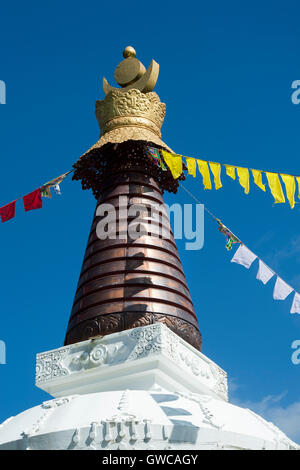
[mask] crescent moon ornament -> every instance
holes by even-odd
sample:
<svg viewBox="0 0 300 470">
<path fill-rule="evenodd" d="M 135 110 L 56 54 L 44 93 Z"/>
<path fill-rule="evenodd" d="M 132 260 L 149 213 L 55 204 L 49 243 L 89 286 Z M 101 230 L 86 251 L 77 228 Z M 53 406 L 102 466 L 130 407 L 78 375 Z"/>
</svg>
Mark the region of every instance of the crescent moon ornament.
<svg viewBox="0 0 300 470">
<path fill-rule="evenodd" d="M 145 93 L 152 91 L 156 85 L 159 73 L 159 64 L 153 60 L 147 70 L 146 70 L 144 66 L 136 57 L 136 51 L 128 45 L 123 52 L 124 59 L 117 67 L 115 71 L 115 80 L 122 88 L 122 90 L 127 91 L 131 89 L 137 89 L 142 92 Z M 113 90 L 121 90 L 118 88 L 112 87 L 104 77 L 103 79 L 103 89 L 106 95 Z"/>
</svg>

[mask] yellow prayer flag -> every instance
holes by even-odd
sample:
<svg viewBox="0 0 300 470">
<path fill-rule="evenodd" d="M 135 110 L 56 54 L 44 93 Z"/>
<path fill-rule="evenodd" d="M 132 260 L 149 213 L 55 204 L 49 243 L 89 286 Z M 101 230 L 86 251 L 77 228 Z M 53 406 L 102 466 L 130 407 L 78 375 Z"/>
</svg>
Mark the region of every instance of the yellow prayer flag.
<svg viewBox="0 0 300 470">
<path fill-rule="evenodd" d="M 248 194 L 249 192 L 249 172 L 247 168 L 245 168 L 237 167 L 237 173 L 239 178 L 239 182 L 240 184 L 244 189 L 245 194 Z"/>
<path fill-rule="evenodd" d="M 221 170 L 221 166 L 219 163 L 209 162 L 210 168 L 214 176 L 214 177 L 215 188 L 216 190 L 222 187 L 221 179 L 220 178 Z"/>
<path fill-rule="evenodd" d="M 300 177 L 296 177 L 296 178 L 298 185 L 298 197 L 300 200 Z"/>
<path fill-rule="evenodd" d="M 171 172 L 174 179 L 177 179 L 182 173 L 182 157 L 178 155 L 172 154 L 163 150 L 162 149 L 162 154 L 165 161 Z"/>
<path fill-rule="evenodd" d="M 194 178 L 196 175 L 196 159 L 192 158 L 186 157 L 186 162 L 188 170 L 188 174 L 191 174 Z"/>
<path fill-rule="evenodd" d="M 293 209 L 295 205 L 295 198 L 294 200 L 296 185 L 294 176 L 291 175 L 281 174 L 281 176 L 285 185 L 287 198 L 288 198 L 291 208 Z"/>
<path fill-rule="evenodd" d="M 235 180 L 236 176 L 235 171 L 235 167 L 233 166 L 225 165 L 226 169 L 226 174 L 231 177 L 231 178 Z"/>
<path fill-rule="evenodd" d="M 197 160 L 198 167 L 201 174 L 203 178 L 203 182 L 205 189 L 212 189 L 209 170 L 207 162 L 202 160 Z"/>
<path fill-rule="evenodd" d="M 265 186 L 262 182 L 262 175 L 260 170 L 258 170 L 252 169 L 252 172 L 255 184 L 261 189 L 264 191 L 266 191 Z"/>
<path fill-rule="evenodd" d="M 275 200 L 275 203 L 283 203 L 285 202 L 285 198 L 283 193 L 278 174 L 274 173 L 266 172 L 266 174 L 271 192 Z"/>
</svg>

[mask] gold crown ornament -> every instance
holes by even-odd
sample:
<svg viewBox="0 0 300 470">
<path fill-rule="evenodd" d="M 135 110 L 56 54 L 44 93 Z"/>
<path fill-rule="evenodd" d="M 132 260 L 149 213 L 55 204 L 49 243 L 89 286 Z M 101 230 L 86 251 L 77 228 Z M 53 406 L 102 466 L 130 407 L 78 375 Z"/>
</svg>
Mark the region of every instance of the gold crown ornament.
<svg viewBox="0 0 300 470">
<path fill-rule="evenodd" d="M 166 105 L 160 101 L 159 97 L 153 90 L 157 82 L 159 71 L 159 66 L 153 59 L 147 71 L 144 66 L 136 57 L 136 52 L 131 46 L 127 46 L 123 52 L 124 59 L 116 68 L 114 76 L 116 81 L 121 88 L 111 86 L 105 78 L 103 78 L 103 88 L 106 95 L 104 99 L 96 101 L 96 115 L 100 128 L 100 139 L 83 155 L 85 155 L 93 149 L 99 148 L 108 143 L 120 143 L 129 140 L 140 140 L 149 141 L 166 148 L 167 150 L 172 151 L 161 139 L 161 127 L 164 120 L 166 109 Z"/>
</svg>

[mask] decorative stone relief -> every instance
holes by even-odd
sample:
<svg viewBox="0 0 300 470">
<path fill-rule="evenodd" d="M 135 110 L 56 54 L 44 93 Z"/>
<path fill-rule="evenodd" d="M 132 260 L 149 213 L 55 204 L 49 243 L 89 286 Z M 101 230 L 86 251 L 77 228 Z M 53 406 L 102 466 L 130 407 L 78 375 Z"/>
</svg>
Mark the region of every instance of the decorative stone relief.
<svg viewBox="0 0 300 470">
<path fill-rule="evenodd" d="M 223 400 L 228 401 L 228 388 L 227 373 L 214 364 L 214 363 L 210 362 L 209 364 L 211 372 L 215 380 L 215 384 L 213 390 L 214 390 L 216 394 L 220 395 L 225 399 Z"/>
<path fill-rule="evenodd" d="M 39 382 L 55 378 L 61 376 L 70 374 L 69 373 L 68 369 L 64 367 L 62 363 L 64 358 L 66 357 L 70 349 L 69 347 L 65 347 L 56 350 L 49 353 L 42 353 L 37 356 L 36 369 L 36 382 Z"/>
<path fill-rule="evenodd" d="M 133 350 L 129 355 L 128 360 L 134 360 L 142 358 L 154 353 L 162 352 L 162 342 L 161 329 L 160 325 L 150 325 L 150 326 L 138 328 L 131 330 L 129 334 L 132 339 L 135 340 L 136 344 Z"/>
<path fill-rule="evenodd" d="M 209 406 L 209 402 L 213 399 L 211 397 L 203 395 L 193 394 L 186 394 L 178 392 L 177 395 L 188 400 L 193 401 L 199 405 L 202 415 L 202 417 L 203 423 L 207 424 L 219 430 L 223 428 L 224 427 L 224 423 L 220 423 L 216 418 L 211 410 Z"/>
</svg>

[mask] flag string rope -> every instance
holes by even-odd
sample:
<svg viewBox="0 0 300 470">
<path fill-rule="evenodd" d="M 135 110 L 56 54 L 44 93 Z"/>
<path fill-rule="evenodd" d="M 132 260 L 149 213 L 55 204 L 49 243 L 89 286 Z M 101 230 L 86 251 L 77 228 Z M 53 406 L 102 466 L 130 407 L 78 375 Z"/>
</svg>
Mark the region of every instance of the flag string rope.
<svg viewBox="0 0 300 470">
<path fill-rule="evenodd" d="M 183 184 L 179 182 L 180 187 L 196 201 L 197 203 L 202 204 L 204 205 L 204 209 L 215 221 L 220 222 L 221 222 L 221 219 L 218 218 L 209 210 L 207 208 L 197 197 L 192 194 L 190 190 L 189 190 L 183 186 Z M 239 241 L 239 242 L 251 251 L 249 247 L 243 242 L 241 241 L 239 237 L 237 237 L 230 229 L 230 231 Z M 279 274 L 272 270 L 273 273 L 277 275 Z M 263 260 L 256 255 L 258 259 L 262 261 Z"/>
<path fill-rule="evenodd" d="M 45 183 L 30 193 L 21 197 L 19 197 L 4 206 L 0 207 L 0 214 L 1 222 L 5 222 L 15 217 L 15 210 L 16 202 L 23 199 L 24 207 L 25 211 L 42 208 L 42 197 L 46 197 L 51 198 L 51 186 L 57 194 L 61 194 L 59 185 L 66 177 L 68 175 L 74 171 L 73 169 Z"/>
<path fill-rule="evenodd" d="M 294 288 L 287 284 L 282 279 L 277 272 L 272 269 L 264 263 L 262 259 L 251 251 L 246 244 L 239 239 L 235 234 L 228 229 L 231 234 L 237 239 L 239 243 L 247 249 L 252 256 L 252 260 L 248 266 L 242 263 L 237 263 L 243 265 L 249 269 L 249 268 L 254 260 L 257 259 L 266 267 L 271 274 L 268 280 L 264 282 L 262 278 L 256 277 L 260 280 L 265 284 L 276 274 L 277 278 L 274 290 L 273 298 L 276 300 L 284 300 L 291 292 L 295 293 L 293 304 L 290 313 L 300 313 L 300 295 Z M 275 297 L 275 290 L 278 278 L 284 285 L 288 287 L 289 293 L 284 297 Z M 192 198 L 198 203 L 203 204 L 197 197 L 180 182 L 179 183 L 180 187 Z M 204 205 L 204 210 L 217 222 L 223 225 L 220 219 L 218 218 Z M 234 260 L 236 253 L 231 261 L 238 262 Z M 239 249 L 235 251 L 237 253 Z"/>
<path fill-rule="evenodd" d="M 213 176 L 214 185 L 216 190 L 220 189 L 223 185 L 221 179 L 222 168 L 225 168 L 227 176 L 234 180 L 238 180 L 239 184 L 244 190 L 245 195 L 250 193 L 250 174 L 252 173 L 255 185 L 265 192 L 268 186 L 275 203 L 285 203 L 287 198 L 292 210 L 295 206 L 296 181 L 298 185 L 298 198 L 300 198 L 300 176 L 296 175 L 256 169 L 203 160 L 201 159 L 168 152 L 162 149 L 158 149 L 151 147 L 147 147 L 150 156 L 158 162 L 163 170 L 166 170 L 165 163 L 171 172 L 174 179 L 178 179 L 181 175 L 183 170 L 187 170 L 189 175 L 195 177 L 199 172 L 202 176 L 203 184 L 205 189 L 212 189 L 211 172 Z M 262 176 L 265 175 L 267 182 L 263 183 Z M 286 199 L 283 191 L 282 181 L 285 187 Z"/>
<path fill-rule="evenodd" d="M 39 187 L 42 190 L 48 186 L 48 187 L 51 186 L 51 182 L 57 179 L 57 178 L 52 179 L 54 180 L 49 181 L 49 182 L 44 184 Z M 19 197 L 14 200 L 16 202 L 22 199 L 24 197 L 22 196 Z M 69 171 L 64 174 L 66 176 L 74 171 L 73 169 Z"/>
<path fill-rule="evenodd" d="M 257 171 L 265 173 L 278 174 L 282 174 L 292 176 L 296 178 L 300 178 L 300 174 L 296 175 L 297 174 L 286 173 L 279 171 L 276 172 L 268 170 L 254 168 L 241 166 L 240 165 L 225 163 L 217 162 L 208 160 L 204 160 L 201 158 L 200 160 L 206 161 L 208 163 L 219 164 L 222 166 L 227 167 L 238 168 L 247 169 L 253 171 Z M 167 152 L 164 153 L 167 153 L 172 157 L 190 158 L 191 159 L 199 160 L 199 158 L 197 157 L 189 157 L 184 155 Z"/>
</svg>

